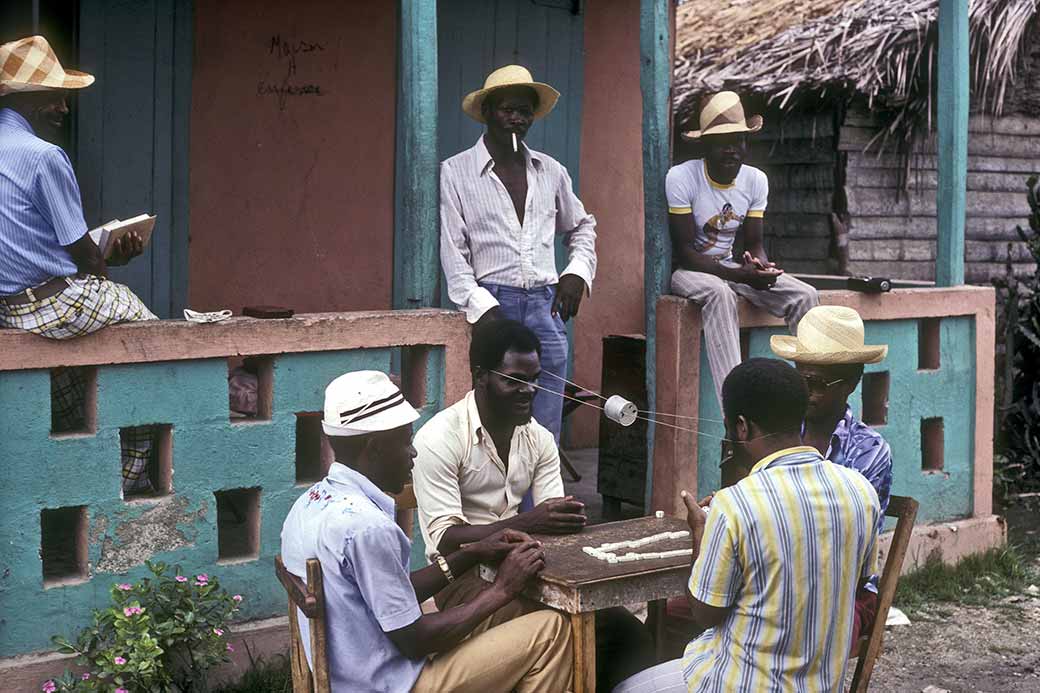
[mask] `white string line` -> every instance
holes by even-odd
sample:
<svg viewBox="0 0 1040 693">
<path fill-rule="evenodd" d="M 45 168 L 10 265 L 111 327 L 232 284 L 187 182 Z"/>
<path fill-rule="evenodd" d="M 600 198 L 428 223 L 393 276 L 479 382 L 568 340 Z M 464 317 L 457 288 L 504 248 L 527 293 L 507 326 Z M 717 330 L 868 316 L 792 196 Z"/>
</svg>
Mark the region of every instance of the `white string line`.
<svg viewBox="0 0 1040 693">
<path fill-rule="evenodd" d="M 638 413 L 656 416 L 662 416 L 680 419 L 693 420 L 712 423 L 724 424 L 724 421 L 698 417 L 688 416 L 662 412 L 657 412 L 650 410 L 638 410 Z"/>
<path fill-rule="evenodd" d="M 571 385 L 581 391 L 587 392 L 605 401 L 608 399 L 608 398 L 592 390 L 584 388 L 578 384 L 549 371 L 542 371 L 543 374 L 549 375 L 562 381 L 567 384 Z"/>
</svg>

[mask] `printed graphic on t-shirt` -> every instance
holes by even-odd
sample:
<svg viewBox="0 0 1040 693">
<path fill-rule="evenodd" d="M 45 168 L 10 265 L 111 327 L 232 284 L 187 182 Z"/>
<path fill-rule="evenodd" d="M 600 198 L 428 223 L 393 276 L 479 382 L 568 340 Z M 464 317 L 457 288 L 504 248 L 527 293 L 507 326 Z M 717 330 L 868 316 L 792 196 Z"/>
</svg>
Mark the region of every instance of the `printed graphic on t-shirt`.
<svg viewBox="0 0 1040 693">
<path fill-rule="evenodd" d="M 702 254 L 727 259 L 731 256 L 733 244 L 737 231 L 747 217 L 763 217 L 768 195 L 768 181 L 763 171 L 744 164 L 731 184 L 720 184 L 709 177 L 703 160 L 686 161 L 669 170 L 665 183 L 670 214 L 692 215 L 694 224 L 693 249 Z"/>
</svg>

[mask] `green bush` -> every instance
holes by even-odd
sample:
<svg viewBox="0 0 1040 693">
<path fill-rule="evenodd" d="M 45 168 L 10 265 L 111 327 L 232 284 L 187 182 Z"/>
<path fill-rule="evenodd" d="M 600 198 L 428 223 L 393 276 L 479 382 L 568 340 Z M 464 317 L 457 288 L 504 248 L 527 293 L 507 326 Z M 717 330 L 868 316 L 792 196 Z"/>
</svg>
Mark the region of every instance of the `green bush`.
<svg viewBox="0 0 1040 693">
<path fill-rule="evenodd" d="M 61 691 L 100 691 L 106 693 L 124 693 L 142 691 L 193 693 L 208 691 L 207 675 L 210 668 L 219 663 L 229 661 L 228 654 L 234 649 L 227 641 L 227 624 L 243 598 L 221 589 L 217 578 L 203 574 L 182 576 L 179 566 L 173 566 L 173 575 L 166 575 L 167 564 L 150 562 L 146 565 L 153 575 L 134 584 L 125 583 L 113 585 L 111 592 L 112 605 L 106 609 L 93 611 L 93 624 L 81 630 L 74 643 L 59 635 L 52 638 L 59 652 L 77 655 L 76 662 L 89 670 L 81 674 L 65 673 L 62 677 L 45 682 L 41 689 L 46 693 Z"/>
</svg>

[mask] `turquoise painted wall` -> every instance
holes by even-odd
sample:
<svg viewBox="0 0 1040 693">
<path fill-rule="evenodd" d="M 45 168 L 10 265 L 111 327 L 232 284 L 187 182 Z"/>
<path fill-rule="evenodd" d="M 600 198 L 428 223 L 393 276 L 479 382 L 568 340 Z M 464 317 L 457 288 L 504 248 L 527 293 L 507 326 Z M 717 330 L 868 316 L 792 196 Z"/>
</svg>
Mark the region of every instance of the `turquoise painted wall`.
<svg viewBox="0 0 1040 693">
<path fill-rule="evenodd" d="M 393 349 L 362 350 L 276 356 L 272 420 L 231 425 L 228 416 L 227 360 L 219 359 L 98 367 L 97 434 L 70 438 L 50 437 L 50 383 L 47 370 L 0 372 L 0 408 L 2 412 L 0 505 L 5 511 L 0 524 L 0 657 L 49 648 L 51 634 L 71 634 L 88 622 L 90 609 L 106 604 L 111 584 L 143 577 L 145 558 L 181 564 L 185 571 L 215 573 L 229 590 L 245 595 L 242 618 L 269 617 L 284 612 L 284 593 L 273 575 L 273 558 L 279 549 L 281 524 L 292 503 L 307 487 L 295 485 L 295 412 L 321 410 L 325 385 L 343 372 L 360 369 L 391 369 Z M 150 423 L 172 424 L 174 491 L 162 499 L 125 502 L 120 497 L 119 427 Z M 42 509 L 87 505 L 91 578 L 82 584 L 43 589 L 40 514 Z M 217 523 L 214 490 L 261 487 L 260 558 L 239 563 L 218 565 Z M 443 396 L 443 369 L 429 367 L 424 418 L 433 414 Z M 442 350 L 432 349 L 431 366 L 441 361 Z"/>
<path fill-rule="evenodd" d="M 866 343 L 890 345 L 888 357 L 882 363 L 866 366 L 866 373 L 888 371 L 890 375 L 887 425 L 874 427 L 887 439 L 893 454 L 893 495 L 910 495 L 920 502 L 918 523 L 952 520 L 970 516 L 972 512 L 974 462 L 975 342 L 974 320 L 968 317 L 942 318 L 940 330 L 940 368 L 936 370 L 918 370 L 918 320 L 867 322 Z M 720 440 L 724 431 L 705 352 L 701 351 L 700 412 L 702 434 L 698 443 L 698 492 L 702 497 L 719 487 Z M 921 418 L 943 417 L 944 426 L 944 469 L 942 473 L 922 472 L 920 430 Z M 751 330 L 749 345 L 749 357 L 774 357 L 768 345 L 770 335 L 787 333 L 783 328 Z M 857 418 L 862 413 L 861 384 L 849 402 Z"/>
</svg>

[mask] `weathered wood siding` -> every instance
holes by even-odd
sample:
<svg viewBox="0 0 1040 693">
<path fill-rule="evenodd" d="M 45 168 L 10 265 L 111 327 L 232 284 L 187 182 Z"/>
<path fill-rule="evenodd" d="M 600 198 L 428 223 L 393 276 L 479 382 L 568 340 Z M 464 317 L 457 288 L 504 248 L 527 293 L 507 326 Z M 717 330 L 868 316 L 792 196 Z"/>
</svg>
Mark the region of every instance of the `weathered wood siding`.
<svg viewBox="0 0 1040 693">
<path fill-rule="evenodd" d="M 935 272 L 937 161 L 934 136 L 920 139 L 907 156 L 891 152 L 891 146 L 879 156 L 876 145 L 866 153 L 864 149 L 879 131 L 877 118 L 863 111 L 850 111 L 840 129 L 838 148 L 847 156 L 846 187 L 850 217 L 849 270 L 855 273 L 909 279 L 932 280 Z M 1018 273 L 1031 272 L 1031 258 L 1015 232 L 1015 225 L 1026 225 L 1029 209 L 1025 197 L 1025 180 L 1031 173 L 1040 171 L 1040 122 L 1015 115 L 998 118 L 975 114 L 969 123 L 965 266 L 966 283 L 983 284 L 1004 274 L 1008 241 L 1014 242 L 1010 256 Z"/>
<path fill-rule="evenodd" d="M 840 195 L 841 172 L 835 112 L 829 110 L 811 114 L 799 114 L 793 118 L 765 113 L 766 126 L 753 138 L 749 162 L 767 172 L 770 187 L 769 202 L 766 218 L 766 244 L 770 257 L 788 271 L 815 273 L 836 272 L 836 262 L 830 259 L 831 232 L 830 214 L 841 201 L 835 199 L 836 193 Z"/>
</svg>

